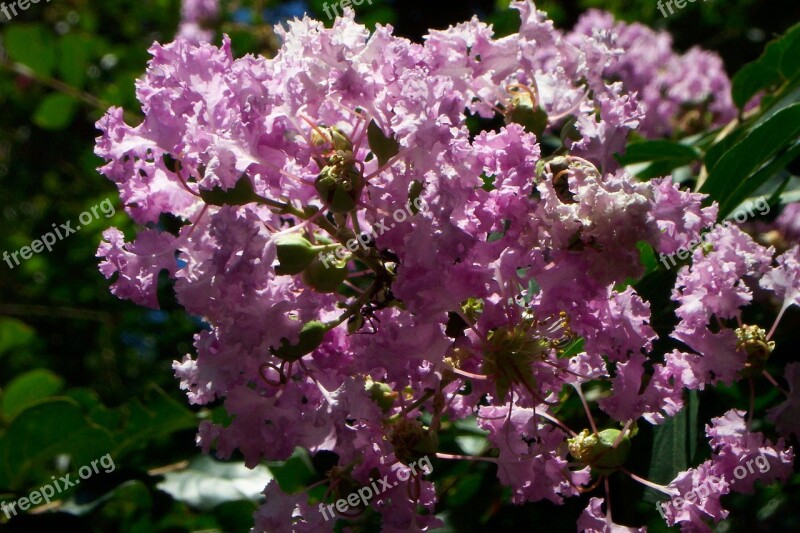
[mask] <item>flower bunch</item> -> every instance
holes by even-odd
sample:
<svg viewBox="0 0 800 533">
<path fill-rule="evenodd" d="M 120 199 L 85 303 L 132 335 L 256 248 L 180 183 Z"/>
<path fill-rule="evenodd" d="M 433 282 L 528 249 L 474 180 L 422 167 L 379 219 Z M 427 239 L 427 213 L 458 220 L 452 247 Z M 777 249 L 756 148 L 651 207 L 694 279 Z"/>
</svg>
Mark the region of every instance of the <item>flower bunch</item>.
<svg viewBox="0 0 800 533">
<path fill-rule="evenodd" d="M 174 363 L 175 372 L 194 405 L 223 400 L 229 421 L 201 423 L 198 444 L 224 458 L 239 450 L 249 465 L 287 459 L 296 448 L 335 454 L 337 464 L 326 472 L 326 501 L 311 501 L 307 493 L 284 494 L 273 480 L 265 489 L 266 501 L 255 516 L 258 531 L 328 531 L 334 526 L 316 509 L 425 456 L 490 461 L 515 503 L 577 496 L 619 470 L 655 487 L 623 466 L 635 444 L 636 421 L 660 424 L 682 410 L 685 390 L 759 377 L 774 345 L 770 330 L 740 321 L 757 287 L 776 296 L 786 307 L 800 303 L 800 252 L 796 246 L 778 256 L 733 225 L 717 226 L 678 275 L 672 295 L 679 321 L 670 335 L 686 349 L 655 354 L 650 305 L 628 281 L 642 277 L 641 246 L 668 254 L 686 246 L 716 221 L 716 205 L 703 206 L 704 195 L 681 190 L 669 177 L 642 182 L 625 172 L 615 159 L 634 130 L 651 137 L 721 123 L 734 113 L 718 58 L 704 51 L 675 55 L 663 34 L 614 22 L 606 15 L 592 11 L 571 34 L 562 33 L 528 1 L 513 3 L 521 15 L 520 32 L 500 39 L 478 19 L 430 34 L 422 45 L 393 36 L 389 26 L 370 33 L 348 14 L 329 29 L 309 18 L 290 22 L 277 57 L 234 57 L 227 37 L 220 47 L 183 40 L 151 47 L 153 58 L 136 91 L 146 118 L 135 128 L 124 123 L 122 109 L 112 108 L 100 122 L 96 153 L 107 162 L 100 171 L 117 185 L 128 214 L 144 228 L 130 242 L 116 229 L 107 230 L 97 254 L 114 295 L 157 308 L 157 280 L 166 271 L 181 305 L 209 325 L 195 336 L 195 352 Z M 792 448 L 749 430 L 741 411 L 730 410 L 707 427 L 713 457 L 659 489 L 670 495 L 687 492 L 713 475 L 729 481 L 740 456 L 766 454 L 771 467 L 761 480 L 783 479 L 792 471 Z M 379 494 L 351 522 L 379 512 L 384 531 L 425 531 L 437 525 L 435 486 L 419 474 Z M 445 421 L 478 420 L 495 452 L 479 458 L 443 453 L 438 438 Z M 692 531 L 726 515 L 718 500 L 688 505 L 668 520 Z M 588 428 L 576 432 L 559 419 L 558 407 L 570 396 L 581 398 L 589 415 Z M 609 531 L 615 527 L 601 498 L 593 498 L 578 524 L 585 530 Z M 795 390 L 773 413 L 781 434 L 798 433 Z M 605 388 L 595 411 L 607 428 L 598 427 L 582 389 L 597 385 Z M 320 257 L 367 233 L 375 237 L 323 264 Z M 632 55 L 643 47 L 658 48 L 662 64 L 645 64 Z M 730 483 L 729 491 L 749 492 L 758 475 Z M 786 371 L 796 384 L 796 365 Z"/>
</svg>

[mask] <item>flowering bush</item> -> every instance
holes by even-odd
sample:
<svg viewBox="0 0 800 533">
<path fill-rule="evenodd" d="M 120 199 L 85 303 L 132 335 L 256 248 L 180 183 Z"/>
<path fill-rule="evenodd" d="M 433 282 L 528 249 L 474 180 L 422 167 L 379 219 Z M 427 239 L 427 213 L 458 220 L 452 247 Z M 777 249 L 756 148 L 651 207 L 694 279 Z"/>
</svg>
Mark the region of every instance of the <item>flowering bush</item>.
<svg viewBox="0 0 800 533">
<path fill-rule="evenodd" d="M 757 86 L 747 74 L 732 86 L 717 55 L 697 49 L 676 55 L 668 35 L 591 10 L 570 33 L 561 32 L 528 1 L 514 3 L 521 15 L 520 32 L 499 39 L 478 19 L 428 35 L 423 45 L 411 43 L 381 25 L 371 34 L 348 13 L 329 29 L 309 18 L 290 22 L 277 57 L 234 57 L 227 37 L 220 48 L 204 42 L 204 30 L 187 26 L 173 43 L 154 45 L 147 74 L 136 84 L 145 122 L 129 127 L 116 107 L 101 120 L 96 153 L 107 161 L 100 171 L 117 185 L 128 214 L 144 228 L 130 241 L 112 227 L 97 252 L 114 295 L 157 308 L 157 280 L 166 271 L 181 305 L 208 325 L 195 336 L 195 352 L 174 363 L 175 374 L 194 405 L 223 400 L 229 420 L 201 423 L 197 443 L 225 459 L 238 450 L 249 465 L 288 459 L 297 447 L 313 455 L 336 454 L 322 477 L 327 491 L 285 492 L 272 480 L 254 522 L 256 531 L 324 531 L 335 526 L 321 511 L 332 502 L 423 457 L 491 462 L 514 503 L 546 499 L 558 504 L 604 484 L 606 498 L 593 497 L 577 523 L 585 531 L 635 530 L 612 523 L 608 477 L 623 474 L 670 497 L 681 497 L 712 479 L 724 488 L 662 513 L 668 524 L 699 532 L 728 515 L 718 498 L 728 492 L 752 492 L 755 481 L 785 480 L 793 471 L 793 449 L 784 439 L 798 434 L 796 362 L 786 366 L 787 392 L 766 369 L 782 315 L 800 300 L 800 250 L 789 235 L 777 251 L 730 222 L 717 223 L 797 155 L 798 106 L 781 98 L 796 65 L 779 61 L 778 82 Z M 662 486 L 625 467 L 641 424 L 662 426 L 681 413 L 692 390 L 768 379 L 787 396 L 769 410 L 779 437 L 769 437 L 751 428 L 754 407 L 718 413 L 705 428 L 711 455 Z M 438 526 L 436 486 L 419 472 L 341 519 L 356 527 L 381 514 L 382 531 L 426 531 Z M 489 440 L 485 451 L 465 456 L 445 436 L 460 423 Z M 706 230 L 710 233 L 675 274 L 660 270 L 652 256 L 692 248 Z M 777 301 L 775 320 L 750 321 L 748 308 L 758 301 L 765 310 Z M 778 128 L 783 129 L 769 150 L 753 153 L 753 144 Z M 695 192 L 668 176 L 673 170 L 699 177 Z M 768 466 L 738 477 L 736 467 L 760 456 Z M 565 406 L 578 400 L 586 410 L 583 422 L 565 414 Z M 214 13 L 213 5 L 192 12 L 187 25 Z M 654 284 L 672 300 L 645 297 Z M 674 318 L 665 325 L 653 319 L 666 313 Z M 648 168 L 632 175 L 635 163 Z"/>
</svg>

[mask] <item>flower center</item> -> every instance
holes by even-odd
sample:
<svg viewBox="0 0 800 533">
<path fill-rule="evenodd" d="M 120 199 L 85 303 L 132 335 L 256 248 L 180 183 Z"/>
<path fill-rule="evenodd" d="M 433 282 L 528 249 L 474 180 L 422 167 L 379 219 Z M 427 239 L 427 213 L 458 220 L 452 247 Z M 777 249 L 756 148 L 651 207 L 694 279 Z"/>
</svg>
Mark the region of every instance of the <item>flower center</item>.
<svg viewBox="0 0 800 533">
<path fill-rule="evenodd" d="M 741 371 L 742 377 L 752 377 L 762 372 L 766 363 L 775 347 L 775 342 L 767 339 L 766 331 L 764 329 L 754 325 L 744 325 L 736 330 L 737 342 L 737 350 L 744 352 L 747 357 L 745 368 Z"/>
</svg>

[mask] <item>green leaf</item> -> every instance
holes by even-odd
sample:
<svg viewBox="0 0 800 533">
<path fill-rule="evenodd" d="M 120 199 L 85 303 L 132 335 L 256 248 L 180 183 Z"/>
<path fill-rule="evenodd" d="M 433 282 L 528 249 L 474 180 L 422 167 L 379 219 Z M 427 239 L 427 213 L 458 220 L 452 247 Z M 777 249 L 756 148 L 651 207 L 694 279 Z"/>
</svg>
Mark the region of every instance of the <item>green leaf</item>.
<svg viewBox="0 0 800 533">
<path fill-rule="evenodd" d="M 637 246 L 640 252 L 640 261 L 646 270 L 645 275 L 647 275 L 654 271 L 658 268 L 658 262 L 654 250 L 651 245 L 644 241 L 638 241 Z"/>
<path fill-rule="evenodd" d="M 378 159 L 379 165 L 383 165 L 391 158 L 399 153 L 399 144 L 394 137 L 387 137 L 374 120 L 369 124 L 367 133 L 368 141 L 371 151 L 375 154 Z"/>
<path fill-rule="evenodd" d="M 64 81 L 77 89 L 81 89 L 85 83 L 87 70 L 89 66 L 91 54 L 91 41 L 86 37 L 80 34 L 74 33 L 69 33 L 61 38 L 58 49 L 59 54 L 58 63 L 58 70 L 59 74 Z"/>
<path fill-rule="evenodd" d="M 48 370 L 38 369 L 26 373 L 17 377 L 7 386 L 2 395 L 2 412 L 7 419 L 11 420 L 19 413 L 27 407 L 41 400 L 60 392 L 64 384 L 63 379 Z"/>
<path fill-rule="evenodd" d="M 782 75 L 787 79 L 791 79 L 797 76 L 800 71 L 800 23 L 787 32 L 785 50 L 782 57 L 780 68 Z"/>
<path fill-rule="evenodd" d="M 195 414 L 184 406 L 171 398 L 161 389 L 154 385 L 141 397 L 121 407 L 120 411 L 123 427 L 114 433 L 114 438 L 116 445 L 112 453 L 115 457 L 143 447 L 151 440 L 182 430 L 196 428 L 198 421 Z"/>
<path fill-rule="evenodd" d="M 282 462 L 269 464 L 268 467 L 281 488 L 286 493 L 294 493 L 304 488 L 313 482 L 317 481 L 317 475 L 306 452 L 301 449 L 296 449 L 292 456 L 287 460 Z"/>
<path fill-rule="evenodd" d="M 691 146 L 667 140 L 654 140 L 652 141 L 640 141 L 632 143 L 627 146 L 624 154 L 615 156 L 619 163 L 626 166 L 637 163 L 648 162 L 670 162 L 676 164 L 673 168 L 687 164 L 699 158 L 699 154 L 697 150 Z"/>
<path fill-rule="evenodd" d="M 246 533 L 251 531 L 253 524 L 252 515 L 256 511 L 257 507 L 254 503 L 249 501 L 240 500 L 236 501 L 226 502 L 218 506 L 213 513 L 220 525 L 223 531 L 234 533 Z"/>
<path fill-rule="evenodd" d="M 25 346 L 33 342 L 36 337 L 35 330 L 23 322 L 16 319 L 0 317 L 0 356 L 17 348 Z"/>
<path fill-rule="evenodd" d="M 735 104 L 741 109 L 761 90 L 770 90 L 780 85 L 786 80 L 794 78 L 800 70 L 800 23 L 790 29 L 782 36 L 768 43 L 762 56 L 757 60 L 744 66 L 734 77 L 732 81 L 732 96 Z"/>
<path fill-rule="evenodd" d="M 774 176 L 783 170 L 787 165 L 800 156 L 800 142 L 798 142 L 756 173 L 750 178 L 740 183 L 731 193 L 724 202 L 721 203 L 719 209 L 719 217 L 725 217 L 757 190 L 760 186 L 768 181 Z"/>
<path fill-rule="evenodd" d="M 747 184 L 747 188 L 754 190 L 775 173 L 760 173 L 753 175 L 757 171 L 797 138 L 800 133 L 800 102 L 780 110 L 767 120 L 753 128 L 724 154 L 710 171 L 708 177 L 700 190 L 724 205 L 734 191 L 749 179 L 753 180 Z"/>
<path fill-rule="evenodd" d="M 484 473 L 474 472 L 459 478 L 457 483 L 447 492 L 447 501 L 449 506 L 456 506 L 467 505 L 471 499 L 477 495 L 482 485 L 485 478 Z"/>
<path fill-rule="evenodd" d="M 713 145 L 707 150 L 704 160 L 706 170 L 710 173 L 725 153 L 738 142 L 739 142 L 746 132 L 745 127 L 740 127 L 735 129 Z"/>
<path fill-rule="evenodd" d="M 697 452 L 698 434 L 698 412 L 699 402 L 696 391 L 691 391 L 687 394 L 686 403 L 684 409 L 661 425 L 654 427 L 653 432 L 654 436 L 653 445 L 650 456 L 651 460 L 647 478 L 656 483 L 666 485 L 675 478 L 678 473 L 687 469 L 693 462 Z"/>
<path fill-rule="evenodd" d="M 48 468 L 56 457 L 63 454 L 70 456 L 71 467 L 78 468 L 108 453 L 112 448 L 111 438 L 107 431 L 88 422 L 78 404 L 66 398 L 56 398 L 32 406 L 24 410 L 13 420 L 0 443 L 0 481 L 4 476 L 10 488 L 20 489 L 42 481 L 47 477 Z"/>
<path fill-rule="evenodd" d="M 741 109 L 760 91 L 770 87 L 780 82 L 780 75 L 778 69 L 757 62 L 748 64 L 741 68 L 735 75 L 732 82 L 732 96 L 735 104 Z"/>
<path fill-rule="evenodd" d="M 63 393 L 63 396 L 71 399 L 77 402 L 82 408 L 83 412 L 88 413 L 88 417 L 92 423 L 99 425 L 112 431 L 122 426 L 122 415 L 119 409 L 110 409 L 103 405 L 97 393 L 92 389 L 80 387 L 71 388 Z"/>
<path fill-rule="evenodd" d="M 559 358 L 563 359 L 567 359 L 577 355 L 584 351 L 584 340 L 582 337 L 578 337 L 565 347 L 563 353 L 559 354 Z"/>
<path fill-rule="evenodd" d="M 646 163 L 651 164 L 637 172 L 637 176 L 643 179 L 669 175 L 675 169 L 689 164 L 699 159 L 700 153 L 693 147 L 685 144 L 664 140 L 655 140 L 651 141 L 639 141 L 632 143 L 627 146 L 624 154 L 614 154 L 617 161 L 624 166 Z"/>
<path fill-rule="evenodd" d="M 77 109 L 77 101 L 73 98 L 67 95 L 59 93 L 55 93 L 47 96 L 38 107 L 33 116 L 33 122 L 42 129 L 53 130 L 60 130 L 65 128 L 70 125 Z"/>
<path fill-rule="evenodd" d="M 14 23 L 6 31 L 4 37 L 4 44 L 10 59 L 15 62 L 23 64 L 38 74 L 44 76 L 50 76 L 56 64 L 56 51 L 55 40 L 52 35 L 43 25 Z"/>
<path fill-rule="evenodd" d="M 266 484 L 272 477 L 270 471 L 263 465 L 256 466 L 255 469 L 248 469 L 243 462 L 228 461 L 222 462 L 205 455 L 198 455 L 193 458 L 187 467 L 179 470 L 165 473 L 163 481 L 159 482 L 157 487 L 177 500 L 188 504 L 195 508 L 208 511 L 225 502 L 245 500 L 257 501 Z"/>
</svg>

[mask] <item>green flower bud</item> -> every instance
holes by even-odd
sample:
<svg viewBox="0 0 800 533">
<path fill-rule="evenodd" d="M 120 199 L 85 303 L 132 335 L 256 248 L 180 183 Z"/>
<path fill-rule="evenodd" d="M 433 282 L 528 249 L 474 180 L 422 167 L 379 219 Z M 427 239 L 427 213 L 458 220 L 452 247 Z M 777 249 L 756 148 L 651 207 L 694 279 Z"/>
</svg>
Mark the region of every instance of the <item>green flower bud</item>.
<svg viewBox="0 0 800 533">
<path fill-rule="evenodd" d="M 317 257 L 304 270 L 302 280 L 313 289 L 318 292 L 328 293 L 337 291 L 348 275 L 348 271 L 346 263 L 335 261 L 328 259 L 324 262 Z"/>
<path fill-rule="evenodd" d="M 281 346 L 277 349 L 271 349 L 271 352 L 276 356 L 287 362 L 293 362 L 312 352 L 321 344 L 325 334 L 328 330 L 326 325 L 318 321 L 311 321 L 303 325 L 299 333 L 299 338 L 297 344 L 290 344 L 287 338 L 281 338 Z"/>
<path fill-rule="evenodd" d="M 232 189 L 223 189 L 218 186 L 211 189 L 201 189 L 199 195 L 204 202 L 210 205 L 220 206 L 227 205 L 244 205 L 263 200 L 263 198 L 255 193 L 252 183 L 248 177 L 243 174 Z"/>
<path fill-rule="evenodd" d="M 311 242 L 298 234 L 290 234 L 280 239 L 277 244 L 277 255 L 279 262 L 278 273 L 292 275 L 298 274 L 305 270 L 318 254 Z"/>
<path fill-rule="evenodd" d="M 362 174 L 352 162 L 348 162 L 339 156 L 333 156 L 331 160 L 331 164 L 323 168 L 315 183 L 315 187 L 320 197 L 327 207 L 334 213 L 348 213 L 356 208 L 365 184 Z"/>
<path fill-rule="evenodd" d="M 315 146 L 322 147 L 328 144 L 332 146 L 334 150 L 341 151 L 352 152 L 353 148 L 352 143 L 349 139 L 339 128 L 332 127 L 321 126 L 312 130 L 311 135 L 311 143 Z"/>
<path fill-rule="evenodd" d="M 540 138 L 548 124 L 548 117 L 545 111 L 538 106 L 534 106 L 532 100 L 531 95 L 526 92 L 518 92 L 511 97 L 509 104 L 505 112 L 505 124 L 515 123 L 523 126 L 526 132 L 535 134 L 537 138 Z"/>
<path fill-rule="evenodd" d="M 581 463 L 592 468 L 593 472 L 598 475 L 607 475 L 619 469 L 625 462 L 629 454 L 631 445 L 629 432 L 622 438 L 616 448 L 612 447 L 622 432 L 616 429 L 608 429 L 601 431 L 596 435 L 584 429 L 581 433 L 568 440 L 568 448 L 572 456 Z"/>
<path fill-rule="evenodd" d="M 389 385 L 381 382 L 372 382 L 371 385 L 367 382 L 367 389 L 373 401 L 385 412 L 389 411 L 393 407 L 395 399 L 399 396 L 397 392 L 393 391 Z"/>
</svg>

